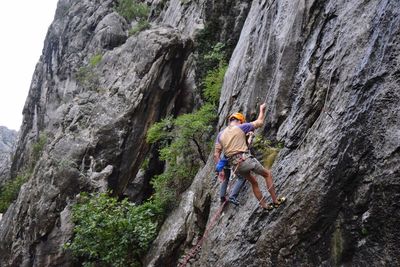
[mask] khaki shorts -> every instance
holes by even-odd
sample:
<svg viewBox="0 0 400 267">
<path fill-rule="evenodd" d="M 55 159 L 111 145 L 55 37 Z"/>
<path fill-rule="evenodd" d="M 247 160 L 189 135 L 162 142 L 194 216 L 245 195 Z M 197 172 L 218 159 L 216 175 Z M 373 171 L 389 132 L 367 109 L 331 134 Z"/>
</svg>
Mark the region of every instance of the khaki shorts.
<svg viewBox="0 0 400 267">
<path fill-rule="evenodd" d="M 250 171 L 252 171 L 257 174 L 262 175 L 264 174 L 264 171 L 265 169 L 259 161 L 253 157 L 250 157 L 241 162 L 237 168 L 236 173 L 245 177 L 249 175 Z"/>
</svg>

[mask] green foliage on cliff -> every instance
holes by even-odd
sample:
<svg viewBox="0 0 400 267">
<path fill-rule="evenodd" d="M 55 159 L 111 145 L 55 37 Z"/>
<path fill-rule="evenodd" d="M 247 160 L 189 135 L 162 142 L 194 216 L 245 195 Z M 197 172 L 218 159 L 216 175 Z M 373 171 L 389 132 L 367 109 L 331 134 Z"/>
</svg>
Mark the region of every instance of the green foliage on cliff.
<svg viewBox="0 0 400 267">
<path fill-rule="evenodd" d="M 204 142 L 214 130 L 212 126 L 216 118 L 216 107 L 212 104 L 204 104 L 198 111 L 191 113 L 181 115 L 174 119 L 169 117 L 153 125 L 147 132 L 147 142 L 152 143 L 159 142 L 161 146 L 160 153 L 162 160 L 167 160 L 171 162 L 176 162 L 179 156 L 192 155 L 196 158 L 201 159 L 205 164 L 205 159 L 207 155 L 205 152 L 209 152 Z"/>
<path fill-rule="evenodd" d="M 216 43 L 212 46 L 207 34 L 205 34 L 205 29 L 201 33 L 196 36 L 196 40 L 198 43 L 197 51 L 198 53 L 197 60 L 196 75 L 197 83 L 199 84 L 200 88 L 204 88 L 204 80 L 207 75 L 211 71 L 218 69 L 222 66 L 226 66 L 229 59 L 225 51 L 225 45 L 221 43 Z"/>
<path fill-rule="evenodd" d="M 154 199 L 160 202 L 162 207 L 164 207 L 166 212 L 174 206 L 179 196 L 190 184 L 193 178 L 196 174 L 201 164 L 205 164 L 206 160 L 211 148 L 209 138 L 213 132 L 213 125 L 216 119 L 216 107 L 212 104 L 205 104 L 196 112 L 181 115 L 174 119 L 170 117 L 168 117 L 152 126 L 147 133 L 147 141 L 150 143 L 157 143 L 159 146 L 160 159 L 166 162 L 167 167 L 163 173 L 154 177 L 152 183 L 155 190 Z"/>
<path fill-rule="evenodd" d="M 34 167 L 34 166 L 39 159 L 41 155 L 45 145 L 47 141 L 47 135 L 43 133 L 39 136 L 39 137 L 38 141 L 33 144 L 32 147 L 32 154 L 31 152 L 32 158 L 32 167 Z"/>
<path fill-rule="evenodd" d="M 147 20 L 150 8 L 145 3 L 141 3 L 136 0 L 119 0 L 115 9 L 115 10 L 129 22 L 136 20 L 137 24 L 129 30 L 129 36 L 134 35 L 146 29 L 150 28 L 150 24 Z"/>
<path fill-rule="evenodd" d="M 95 69 L 102 59 L 102 54 L 97 54 L 93 56 L 89 59 L 89 63 L 79 68 L 75 75 L 75 77 L 79 84 L 86 89 L 92 91 L 97 91 L 99 86 L 99 78 L 97 74 L 95 73 Z"/>
<path fill-rule="evenodd" d="M 203 92 L 204 96 L 207 101 L 216 105 L 218 104 L 220 97 L 221 89 L 226 71 L 227 69 L 227 64 L 223 63 L 219 66 L 219 67 L 208 72 L 207 75 L 204 80 L 204 87 Z"/>
<path fill-rule="evenodd" d="M 118 0 L 117 6 L 116 6 L 115 10 L 128 21 L 132 21 L 134 19 L 138 20 L 142 20 L 147 18 L 149 12 L 149 8 L 145 3 L 141 3 L 135 0 Z"/>
<path fill-rule="evenodd" d="M 4 213 L 8 208 L 9 206 L 17 197 L 21 187 L 27 180 L 31 173 L 24 173 L 19 175 L 15 178 L 8 181 L 0 188 L 0 213 Z"/>
<path fill-rule="evenodd" d="M 147 132 L 146 141 L 151 144 L 155 143 L 156 142 L 163 142 L 159 145 L 163 146 L 167 145 L 171 140 L 173 137 L 171 134 L 171 130 L 173 129 L 174 119 L 171 117 L 166 117 L 166 118 L 157 123 L 153 124 Z"/>
<path fill-rule="evenodd" d="M 19 173 L 16 177 L 9 180 L 3 184 L 0 188 L 0 213 L 4 213 L 8 208 L 11 203 L 17 198 L 21 187 L 28 179 L 30 175 L 31 175 L 36 164 L 40 158 L 42 154 L 45 145 L 47 141 L 47 135 L 42 133 L 37 141 L 38 142 L 33 143 L 31 147 L 31 152 L 29 161 L 26 170 Z"/>
<path fill-rule="evenodd" d="M 150 201 L 142 205 L 138 206 L 129 202 L 125 199 L 120 201 L 106 194 L 101 194 L 93 196 L 86 194 L 82 194 L 78 204 L 74 205 L 72 211 L 73 222 L 75 223 L 73 241 L 65 244 L 65 249 L 70 250 L 75 257 L 83 261 L 85 266 L 140 266 L 139 257 L 146 252 L 151 241 L 155 238 L 157 231 L 157 223 L 160 209 L 157 205 Z"/>
<path fill-rule="evenodd" d="M 92 56 L 89 61 L 89 63 L 91 67 L 95 67 L 101 62 L 102 58 L 102 54 L 97 54 L 93 56 Z"/>
</svg>

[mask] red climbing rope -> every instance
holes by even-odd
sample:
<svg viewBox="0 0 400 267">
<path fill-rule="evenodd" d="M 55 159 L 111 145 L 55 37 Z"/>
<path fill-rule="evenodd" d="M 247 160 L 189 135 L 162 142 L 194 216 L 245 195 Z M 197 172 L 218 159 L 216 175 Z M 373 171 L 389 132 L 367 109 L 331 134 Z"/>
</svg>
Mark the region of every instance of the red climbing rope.
<svg viewBox="0 0 400 267">
<path fill-rule="evenodd" d="M 203 235 L 197 242 L 185 257 L 183 261 L 180 265 L 177 266 L 182 267 L 186 267 L 186 266 L 188 262 L 191 258 L 196 256 L 196 255 L 200 250 L 203 242 L 207 237 L 210 231 L 214 226 L 218 220 L 221 214 L 224 207 L 228 201 L 226 198 L 225 200 L 220 206 L 213 216 L 205 230 Z M 241 157 L 239 161 L 236 165 L 234 170 L 233 175 L 235 175 L 238 167 L 243 160 Z M 227 191 L 230 192 L 231 183 L 230 183 Z M 225 179 L 229 179 L 229 177 L 225 177 Z"/>
<path fill-rule="evenodd" d="M 190 251 L 186 256 L 183 261 L 182 264 L 179 265 L 179 267 L 186 267 L 187 264 L 190 259 L 195 256 L 200 251 L 203 241 L 207 238 L 209 231 L 213 228 L 215 224 L 218 220 L 220 216 L 223 209 L 227 202 L 227 200 L 225 200 L 220 206 L 217 211 L 214 215 L 210 221 L 209 225 L 207 226 L 205 231 L 202 237 L 198 240 L 196 244 Z"/>
</svg>

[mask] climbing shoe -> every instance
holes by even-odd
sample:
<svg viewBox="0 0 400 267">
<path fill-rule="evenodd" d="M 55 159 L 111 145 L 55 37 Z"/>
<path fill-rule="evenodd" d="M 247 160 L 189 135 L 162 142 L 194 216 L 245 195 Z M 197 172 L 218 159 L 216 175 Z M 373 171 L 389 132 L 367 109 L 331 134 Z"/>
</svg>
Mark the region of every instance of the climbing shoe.
<svg viewBox="0 0 400 267">
<path fill-rule="evenodd" d="M 272 203 L 268 203 L 266 207 L 264 209 L 268 210 L 269 211 L 274 209 L 274 205 Z"/>
<path fill-rule="evenodd" d="M 277 199 L 277 202 L 269 204 L 269 205 L 273 205 L 272 206 L 271 210 L 273 208 L 277 208 L 286 201 L 286 198 L 285 197 L 281 197 Z"/>
<path fill-rule="evenodd" d="M 224 196 L 220 198 L 220 202 L 221 204 L 225 202 L 226 200 L 225 196 Z"/>
<path fill-rule="evenodd" d="M 230 197 L 229 200 L 229 202 L 235 205 L 236 206 L 240 205 L 239 204 L 238 200 L 236 198 L 232 197 Z"/>
</svg>

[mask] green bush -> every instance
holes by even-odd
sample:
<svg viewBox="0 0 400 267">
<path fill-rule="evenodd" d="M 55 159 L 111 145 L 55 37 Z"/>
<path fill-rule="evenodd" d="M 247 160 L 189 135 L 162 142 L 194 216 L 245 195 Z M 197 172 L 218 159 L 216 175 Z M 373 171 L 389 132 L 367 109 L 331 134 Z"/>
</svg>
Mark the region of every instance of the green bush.
<svg viewBox="0 0 400 267">
<path fill-rule="evenodd" d="M 125 200 L 118 202 L 115 198 L 111 198 L 104 194 L 95 197 L 83 196 L 81 202 L 73 207 L 74 237 L 72 241 L 66 244 L 66 248 L 71 250 L 75 258 L 84 259 L 86 265 L 94 264 L 118 266 L 133 266 L 139 263 L 140 256 L 145 253 L 149 245 L 156 235 L 159 227 L 164 220 L 167 214 L 176 204 L 180 194 L 188 187 L 199 168 L 201 161 L 205 161 L 205 157 L 209 152 L 208 140 L 213 128 L 212 124 L 216 118 L 215 106 L 211 104 L 206 104 L 196 112 L 182 115 L 174 119 L 169 117 L 153 125 L 147 133 L 147 142 L 156 143 L 160 146 L 160 159 L 167 161 L 167 168 L 163 173 L 154 177 L 151 182 L 155 192 L 151 198 L 141 205 L 136 206 Z"/>
<path fill-rule="evenodd" d="M 146 252 L 152 240 L 156 237 L 159 214 L 161 209 L 153 201 L 149 201 L 143 205 L 137 206 L 129 202 L 125 199 L 120 201 L 105 194 L 101 194 L 94 196 L 83 194 L 78 204 L 74 205 L 72 209 L 72 217 L 75 224 L 74 231 L 74 237 L 72 241 L 65 244 L 65 248 L 71 251 L 74 256 L 83 260 L 86 266 L 93 264 L 97 266 L 136 266 L 140 265 L 140 256 Z"/>
<path fill-rule="evenodd" d="M 22 185 L 26 182 L 31 173 L 26 173 L 18 175 L 15 179 L 12 179 L 6 182 L 0 189 L 0 213 L 4 213 L 8 208 L 11 203 L 18 197 L 18 194 Z"/>
<path fill-rule="evenodd" d="M 146 19 L 149 13 L 149 7 L 144 3 L 139 3 L 135 0 L 118 0 L 117 6 L 116 6 L 115 10 L 128 21 L 132 21 L 133 19 L 140 20 Z"/>
</svg>

